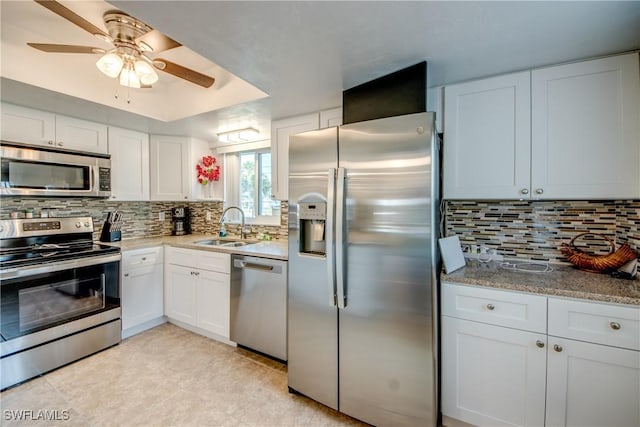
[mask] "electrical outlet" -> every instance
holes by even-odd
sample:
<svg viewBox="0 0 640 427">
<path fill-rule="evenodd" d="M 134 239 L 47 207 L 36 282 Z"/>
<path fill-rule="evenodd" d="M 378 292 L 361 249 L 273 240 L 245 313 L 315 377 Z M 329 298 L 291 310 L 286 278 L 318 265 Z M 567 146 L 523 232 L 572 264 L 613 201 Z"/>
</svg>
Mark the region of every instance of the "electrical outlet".
<svg viewBox="0 0 640 427">
<path fill-rule="evenodd" d="M 206 211 L 206 221 L 211 221 L 211 211 Z"/>
<path fill-rule="evenodd" d="M 159 215 L 158 217 L 159 221 L 163 222 L 164 220 L 165 222 L 165 213 L 161 211 L 160 213 L 159 211 Z"/>
</svg>

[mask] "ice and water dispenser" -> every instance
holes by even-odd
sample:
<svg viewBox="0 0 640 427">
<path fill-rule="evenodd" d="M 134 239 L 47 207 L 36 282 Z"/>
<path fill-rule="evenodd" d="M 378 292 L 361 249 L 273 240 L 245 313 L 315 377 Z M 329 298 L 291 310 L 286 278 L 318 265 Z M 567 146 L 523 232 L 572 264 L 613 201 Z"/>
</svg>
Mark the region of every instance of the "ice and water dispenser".
<svg viewBox="0 0 640 427">
<path fill-rule="evenodd" d="M 299 205 L 299 219 L 300 243 L 299 252 L 316 255 L 326 255 L 326 246 L 325 237 L 326 231 L 327 205 L 325 202 L 301 202 Z"/>
</svg>

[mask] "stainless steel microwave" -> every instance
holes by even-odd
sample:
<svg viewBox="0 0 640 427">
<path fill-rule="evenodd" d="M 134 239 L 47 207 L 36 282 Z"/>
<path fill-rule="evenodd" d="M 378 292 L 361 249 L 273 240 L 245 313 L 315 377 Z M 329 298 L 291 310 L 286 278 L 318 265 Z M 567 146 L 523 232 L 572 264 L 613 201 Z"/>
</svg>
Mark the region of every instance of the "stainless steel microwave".
<svg viewBox="0 0 640 427">
<path fill-rule="evenodd" d="M 0 196 L 37 196 L 74 197 L 109 197 L 111 193 L 111 163 L 109 155 L 55 149 L 2 141 L 0 148 Z"/>
</svg>

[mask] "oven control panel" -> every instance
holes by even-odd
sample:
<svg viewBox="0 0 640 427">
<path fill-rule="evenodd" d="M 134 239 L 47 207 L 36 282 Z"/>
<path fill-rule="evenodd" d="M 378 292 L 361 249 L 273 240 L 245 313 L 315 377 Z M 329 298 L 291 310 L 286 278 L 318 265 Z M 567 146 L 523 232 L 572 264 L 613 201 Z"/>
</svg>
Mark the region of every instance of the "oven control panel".
<svg viewBox="0 0 640 427">
<path fill-rule="evenodd" d="M 92 217 L 65 217 L 67 218 L 43 219 L 16 219 L 0 220 L 0 240 L 12 238 L 30 237 L 63 234 L 92 233 L 94 230 Z"/>
<path fill-rule="evenodd" d="M 23 231 L 37 231 L 54 230 L 58 230 L 62 227 L 60 221 L 47 221 L 45 222 L 33 222 L 23 223 Z"/>
</svg>

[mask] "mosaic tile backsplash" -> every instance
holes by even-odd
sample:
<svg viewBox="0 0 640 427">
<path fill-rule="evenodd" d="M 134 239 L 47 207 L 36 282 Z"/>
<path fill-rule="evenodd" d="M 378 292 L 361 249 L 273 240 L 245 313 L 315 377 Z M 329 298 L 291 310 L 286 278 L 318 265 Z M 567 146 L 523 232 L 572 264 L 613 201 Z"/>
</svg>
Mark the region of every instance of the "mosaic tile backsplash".
<svg viewBox="0 0 640 427">
<path fill-rule="evenodd" d="M 92 216 L 94 223 L 94 240 L 99 239 L 102 226 L 109 211 L 120 210 L 123 215 L 122 239 L 129 239 L 170 235 L 172 230 L 171 215 L 171 207 L 186 206 L 190 208 L 192 220 L 192 229 L 193 233 L 217 234 L 219 230 L 218 224 L 223 208 L 223 201 L 178 203 L 174 202 L 116 202 L 103 199 L 85 198 L 2 198 L 0 202 L 0 219 L 9 219 L 11 212 L 18 211 L 23 218 L 22 212 L 29 208 L 33 209 L 36 218 L 44 211 L 51 217 Z M 287 218 L 288 206 L 286 202 L 282 202 L 281 209 L 280 226 L 253 225 L 247 237 L 254 238 L 260 233 L 267 233 L 275 239 L 287 239 Z M 228 224 L 226 228 L 230 237 L 239 237 L 240 226 Z M 165 213 L 165 221 L 158 221 L 160 211 Z M 211 211 L 211 221 L 206 221 L 206 211 Z"/>
<path fill-rule="evenodd" d="M 616 247 L 626 242 L 640 254 L 640 200 L 625 201 L 492 201 L 488 202 L 468 201 L 445 201 L 444 232 L 446 236 L 458 235 L 462 245 L 482 245 L 496 249 L 499 254 L 509 258 L 567 264 L 559 249 L 561 243 L 567 243 L 578 234 L 584 232 L 592 232 L 602 234 L 614 241 Z M 598 254 L 607 254 L 611 246 L 604 240 L 586 236 L 575 241 L 577 246 L 591 253 Z"/>
</svg>

